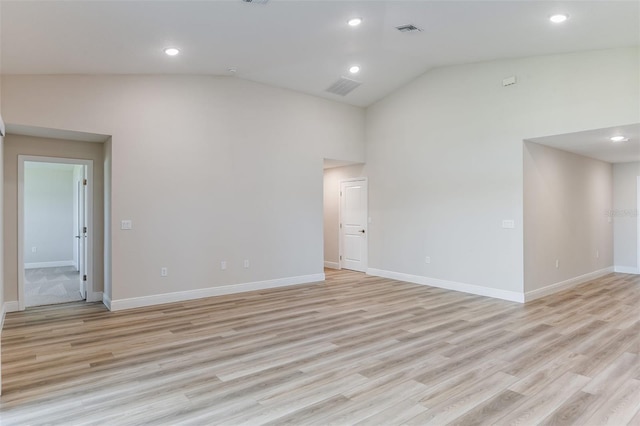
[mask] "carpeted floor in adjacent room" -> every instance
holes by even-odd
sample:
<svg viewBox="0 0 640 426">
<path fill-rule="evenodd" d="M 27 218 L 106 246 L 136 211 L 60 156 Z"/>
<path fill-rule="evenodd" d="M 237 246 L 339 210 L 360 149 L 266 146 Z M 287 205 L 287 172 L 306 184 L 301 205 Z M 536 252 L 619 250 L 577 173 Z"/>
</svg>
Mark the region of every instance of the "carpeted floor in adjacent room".
<svg viewBox="0 0 640 426">
<path fill-rule="evenodd" d="M 72 302 L 83 300 L 79 290 L 79 272 L 72 266 L 61 267 L 25 269 L 25 305 L 28 307 Z"/>
</svg>

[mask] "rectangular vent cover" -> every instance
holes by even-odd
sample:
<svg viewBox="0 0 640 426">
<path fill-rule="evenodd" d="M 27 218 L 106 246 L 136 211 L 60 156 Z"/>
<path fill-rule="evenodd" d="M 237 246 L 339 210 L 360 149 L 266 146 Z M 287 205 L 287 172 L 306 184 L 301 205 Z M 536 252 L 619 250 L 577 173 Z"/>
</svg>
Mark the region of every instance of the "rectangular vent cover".
<svg viewBox="0 0 640 426">
<path fill-rule="evenodd" d="M 330 87 L 326 89 L 327 92 L 342 96 L 346 95 L 361 85 L 362 83 L 345 77 L 341 77 L 340 79 L 333 83 Z"/>
<path fill-rule="evenodd" d="M 401 32 L 405 33 L 412 32 L 420 32 L 423 30 L 411 24 L 407 24 L 405 25 L 397 26 L 396 29 Z"/>
<path fill-rule="evenodd" d="M 246 3 L 261 4 L 265 4 L 269 2 L 269 0 L 241 0 Z"/>
</svg>

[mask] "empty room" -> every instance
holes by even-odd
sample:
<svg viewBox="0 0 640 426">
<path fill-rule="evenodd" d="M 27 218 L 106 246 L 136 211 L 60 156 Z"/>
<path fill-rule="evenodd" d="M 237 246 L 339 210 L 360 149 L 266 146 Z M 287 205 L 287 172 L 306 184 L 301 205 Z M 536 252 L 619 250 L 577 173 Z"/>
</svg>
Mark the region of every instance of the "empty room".
<svg viewBox="0 0 640 426">
<path fill-rule="evenodd" d="M 330 1 L 298 0 L 34 1 L 0 0 L 0 231 L 1 425 L 248 425 L 271 424 L 320 425 L 640 425 L 640 4 L 636 1 Z"/>
</svg>

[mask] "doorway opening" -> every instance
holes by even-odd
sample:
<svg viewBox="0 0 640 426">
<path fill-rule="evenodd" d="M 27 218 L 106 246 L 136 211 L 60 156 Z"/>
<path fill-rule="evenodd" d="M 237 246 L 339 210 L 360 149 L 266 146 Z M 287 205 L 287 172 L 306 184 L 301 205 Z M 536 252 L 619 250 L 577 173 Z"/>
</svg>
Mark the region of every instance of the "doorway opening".
<svg viewBox="0 0 640 426">
<path fill-rule="evenodd" d="M 27 156 L 19 155 L 18 170 L 18 301 L 20 311 L 26 307 L 91 300 L 93 295 L 92 274 L 92 193 L 93 160 Z"/>
<path fill-rule="evenodd" d="M 354 266 L 343 264 L 344 257 L 341 224 L 341 212 L 344 208 L 342 204 L 343 199 L 340 195 L 342 183 L 351 180 L 355 181 L 362 180 L 366 181 L 366 175 L 365 164 L 349 161 L 330 159 L 325 158 L 323 168 L 323 237 L 325 274 L 328 269 L 350 269 Z M 360 232 L 360 236 L 364 241 L 365 255 L 368 247 L 368 227 L 369 219 L 367 215 L 364 225 L 360 230 L 365 230 L 364 234 Z M 361 266 L 354 270 L 366 271 L 366 262 L 361 262 Z M 364 201 L 365 209 L 368 209 L 368 203 Z"/>
</svg>

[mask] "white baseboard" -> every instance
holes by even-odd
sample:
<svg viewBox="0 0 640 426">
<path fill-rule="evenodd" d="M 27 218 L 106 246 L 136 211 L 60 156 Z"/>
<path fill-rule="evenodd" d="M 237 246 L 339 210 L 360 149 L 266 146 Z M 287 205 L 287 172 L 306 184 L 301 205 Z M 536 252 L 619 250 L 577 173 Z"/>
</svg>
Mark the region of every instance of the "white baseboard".
<svg viewBox="0 0 640 426">
<path fill-rule="evenodd" d="M 108 295 L 103 293 L 102 296 L 103 297 L 102 300 L 103 304 L 111 311 L 111 299 Z"/>
<path fill-rule="evenodd" d="M 86 301 L 89 302 L 102 302 L 104 298 L 103 297 L 103 292 L 94 292 L 91 294 L 87 294 L 87 298 Z"/>
<path fill-rule="evenodd" d="M 618 273 L 631 274 L 640 274 L 640 268 L 631 267 L 619 266 L 615 266 L 614 268 L 614 272 Z"/>
<path fill-rule="evenodd" d="M 75 265 L 73 260 L 68 260 L 66 261 L 41 262 L 25 263 L 23 268 L 28 269 L 56 267 L 74 266 Z"/>
<path fill-rule="evenodd" d="M 135 308 L 190 300 L 251 291 L 259 290 L 324 281 L 325 276 L 323 273 L 310 275 L 246 283 L 186 291 L 161 294 L 133 298 L 114 300 L 109 300 L 103 295 L 103 300 L 106 306 L 112 311 L 116 311 Z"/>
<path fill-rule="evenodd" d="M 525 295 L 525 301 L 531 301 L 557 292 L 562 291 L 586 282 L 593 280 L 610 273 L 614 272 L 614 267 L 610 267 L 572 278 L 564 281 L 549 285 L 539 289 L 527 292 Z"/>
<path fill-rule="evenodd" d="M 339 263 L 335 262 L 324 261 L 324 266 L 325 268 L 334 269 L 340 269 L 340 267 Z"/>
<path fill-rule="evenodd" d="M 450 281 L 390 271 L 369 268 L 366 273 L 370 275 L 418 284 L 462 292 L 516 302 L 520 303 L 524 303 L 524 294 L 517 292 L 497 289 L 470 284 Z"/>
<path fill-rule="evenodd" d="M 19 310 L 19 305 L 17 301 L 10 301 L 4 303 L 1 308 L 0 315 L 0 331 L 3 329 L 5 317 L 7 313 L 20 311 Z"/>
</svg>

